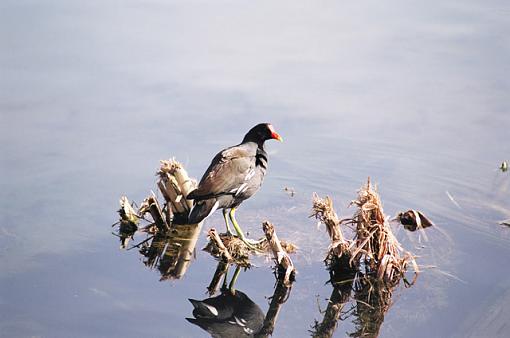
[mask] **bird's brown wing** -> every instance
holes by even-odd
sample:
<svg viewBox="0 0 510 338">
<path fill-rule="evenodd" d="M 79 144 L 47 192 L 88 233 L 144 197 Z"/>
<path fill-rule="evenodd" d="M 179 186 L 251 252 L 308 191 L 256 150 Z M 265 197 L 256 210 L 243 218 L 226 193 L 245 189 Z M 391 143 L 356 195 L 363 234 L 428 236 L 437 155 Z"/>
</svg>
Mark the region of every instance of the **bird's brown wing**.
<svg viewBox="0 0 510 338">
<path fill-rule="evenodd" d="M 255 167 L 255 156 L 249 150 L 236 146 L 224 150 L 216 155 L 201 180 L 197 189 L 190 194 L 192 198 L 197 200 L 206 199 L 225 194 L 235 194 L 235 190 L 241 187 L 245 180 L 246 175 Z"/>
</svg>

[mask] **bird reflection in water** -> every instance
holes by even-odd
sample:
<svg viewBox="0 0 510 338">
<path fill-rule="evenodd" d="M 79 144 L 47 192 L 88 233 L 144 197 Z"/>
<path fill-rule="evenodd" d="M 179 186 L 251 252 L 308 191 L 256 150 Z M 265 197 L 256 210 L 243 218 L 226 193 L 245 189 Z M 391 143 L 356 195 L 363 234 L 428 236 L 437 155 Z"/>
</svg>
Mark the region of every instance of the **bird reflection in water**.
<svg viewBox="0 0 510 338">
<path fill-rule="evenodd" d="M 208 332 L 213 337 L 251 337 L 262 329 L 264 318 L 264 314 L 258 305 L 251 300 L 244 292 L 235 289 L 235 283 L 239 275 L 241 267 L 237 266 L 230 282 L 227 287 L 228 268 L 222 271 L 224 276 L 223 283 L 218 296 L 212 297 L 199 301 L 200 300 L 189 299 L 193 306 L 193 318 L 185 318 L 190 322 L 200 327 Z M 213 290 L 210 286 L 209 289 L 210 295 Z M 221 268 L 224 263 L 219 263 Z"/>
<path fill-rule="evenodd" d="M 212 297 L 202 300 L 189 299 L 194 308 L 192 313 L 194 318 L 185 318 L 190 322 L 200 327 L 209 333 L 213 338 L 242 337 L 267 337 L 271 335 L 274 329 L 275 323 L 282 304 L 287 300 L 290 293 L 290 288 L 285 286 L 281 283 L 277 283 L 269 308 L 265 316 L 260 307 L 249 298 L 247 294 L 235 288 L 235 284 L 242 268 L 237 265 L 233 276 L 228 284 L 228 273 L 229 267 L 227 263 L 220 261 L 208 289 L 208 293 Z M 219 282 L 223 276 L 223 282 L 221 288 L 219 288 L 219 295 L 214 296 L 218 291 Z"/>
</svg>

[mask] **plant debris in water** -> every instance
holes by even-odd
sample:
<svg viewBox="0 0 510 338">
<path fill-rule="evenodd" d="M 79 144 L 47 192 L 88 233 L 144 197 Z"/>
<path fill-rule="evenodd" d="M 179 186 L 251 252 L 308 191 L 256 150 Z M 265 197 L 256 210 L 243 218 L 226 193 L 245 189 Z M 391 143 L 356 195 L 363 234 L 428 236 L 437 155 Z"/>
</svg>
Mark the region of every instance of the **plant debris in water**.
<svg viewBox="0 0 510 338">
<path fill-rule="evenodd" d="M 342 222 L 338 217 L 334 208 L 332 199 L 328 196 L 321 198 L 314 192 L 313 197 L 312 215 L 309 217 L 314 217 L 325 225 L 331 240 L 325 260 L 325 263 L 328 268 L 332 279 L 336 278 L 336 275 L 343 275 L 352 273 L 357 270 L 357 266 L 351 261 L 352 255 L 351 247 L 352 248 L 353 241 L 346 240 L 340 227 Z"/>
<path fill-rule="evenodd" d="M 285 250 L 276 233 L 275 226 L 266 220 L 262 225 L 264 232 L 266 236 L 268 246 L 273 255 L 273 257 L 276 263 L 276 268 L 275 270 L 278 281 L 289 287 L 295 279 L 296 270 L 292 261 L 288 254 Z"/>
<path fill-rule="evenodd" d="M 369 180 L 358 192 L 357 199 L 350 203 L 358 208 L 351 218 L 340 220 L 335 211 L 330 197 L 321 198 L 315 193 L 313 197 L 312 217 L 316 218 L 325 225 L 331 240 L 325 262 L 330 274 L 330 279 L 333 289 L 322 322 L 315 321 L 311 332 L 313 337 L 332 337 L 339 321 L 353 316 L 354 332 L 349 333 L 349 337 L 377 337 L 386 314 L 392 303 L 392 293 L 403 278 L 405 285 L 412 285 L 413 281 L 409 283 L 404 276 L 409 264 L 414 265 L 415 279 L 419 271 L 414 257 L 409 253 L 404 251 L 391 230 L 388 217 L 384 214 L 381 201 L 377 192 L 371 185 Z M 348 224 L 352 225 L 355 231 L 353 239 L 345 239 L 340 226 Z M 420 215 L 420 222 L 424 223 Z"/>
<path fill-rule="evenodd" d="M 121 239 L 121 248 L 129 250 L 138 248 L 140 253 L 145 257 L 143 261 L 146 266 L 152 269 L 157 268 L 161 274 L 161 280 L 181 278 L 185 273 L 192 259 L 202 224 L 186 224 L 187 216 L 192 203 L 185 198 L 189 192 L 195 188 L 196 182 L 189 178 L 181 164 L 173 159 L 162 161 L 157 175 L 159 175 L 158 186 L 164 199 L 161 203 L 153 192 L 143 201 L 136 212 L 124 195 L 120 201 L 121 207 L 119 211 L 120 218 L 116 236 Z M 145 234 L 145 238 L 129 248 L 127 246 L 129 239 L 133 239 L 136 233 Z"/>
<path fill-rule="evenodd" d="M 296 193 L 295 189 L 291 187 L 284 187 L 283 191 L 284 190 L 287 194 L 288 193 L 290 197 L 294 197 Z"/>
<path fill-rule="evenodd" d="M 126 248 L 130 239 L 133 239 L 134 234 L 138 229 L 138 225 L 140 218 L 139 214 L 136 212 L 126 196 L 122 196 L 120 199 L 120 208 L 118 211 L 120 218 L 118 224 L 119 224 L 118 233 L 114 235 L 119 236 L 121 243 L 121 247 L 122 249 Z"/>
<path fill-rule="evenodd" d="M 421 212 L 416 210 L 412 209 L 404 212 L 400 212 L 397 216 L 397 220 L 404 226 L 404 228 L 410 231 L 414 231 L 425 228 L 430 227 L 434 225 L 434 223 Z"/>
<path fill-rule="evenodd" d="M 353 221 L 356 227 L 356 231 L 355 240 L 356 242 L 352 260 L 357 261 L 363 261 L 366 267 L 371 272 L 375 272 L 378 279 L 393 284 L 397 284 L 401 277 L 403 277 L 409 263 L 413 265 L 417 273 L 418 269 L 414 256 L 407 252 L 405 252 L 391 230 L 388 217 L 384 215 L 382 204 L 376 189 L 371 186 L 369 178 L 367 182 L 359 191 L 357 199 L 350 203 L 358 208 L 353 217 Z"/>
<path fill-rule="evenodd" d="M 500 166 L 499 169 L 503 172 L 509 171 L 508 170 L 508 163 L 507 161 L 503 161 Z"/>
<path fill-rule="evenodd" d="M 235 236 L 224 233 L 218 234 L 214 228 L 209 230 L 209 243 L 202 249 L 215 257 L 233 263 L 242 267 L 251 267 L 249 255 L 252 251 L 242 240 Z M 219 237 L 215 237 L 216 234 Z M 224 249 L 226 249 L 226 254 Z"/>
<path fill-rule="evenodd" d="M 502 225 L 510 226 L 510 219 L 502 221 L 499 223 Z"/>
<path fill-rule="evenodd" d="M 321 199 L 315 193 L 313 202 L 312 215 L 325 224 L 331 239 L 331 243 L 325 263 L 330 267 L 330 273 L 338 270 L 342 273 L 346 270 L 360 270 L 363 266 L 367 275 L 374 275 L 378 279 L 390 284 L 397 284 L 406 271 L 408 264 L 412 264 L 417 274 L 418 268 L 415 259 L 409 252 L 405 252 L 391 230 L 388 217 L 384 214 L 382 204 L 376 189 L 372 187 L 369 178 L 367 182 L 358 192 L 357 199 L 353 200 L 350 205 L 355 205 L 357 209 L 352 218 L 339 221 L 330 198 Z M 341 224 L 352 224 L 355 229 L 355 234 L 352 240 L 345 239 L 340 228 Z M 348 264 L 344 263 L 348 257 Z"/>
<path fill-rule="evenodd" d="M 225 256 L 221 247 L 223 244 L 232 260 L 231 263 L 244 267 L 250 267 L 251 265 L 249 258 L 250 254 L 266 254 L 270 253 L 270 247 L 267 239 L 256 245 L 256 250 L 249 247 L 239 237 L 225 233 L 217 233 L 215 229 L 209 229 L 209 240 L 203 250 L 209 253 L 215 257 L 221 259 Z M 281 239 L 280 243 L 284 251 L 289 254 L 294 253 L 297 248 L 294 244 Z M 216 232 L 221 243 L 221 244 L 213 237 Z"/>
</svg>

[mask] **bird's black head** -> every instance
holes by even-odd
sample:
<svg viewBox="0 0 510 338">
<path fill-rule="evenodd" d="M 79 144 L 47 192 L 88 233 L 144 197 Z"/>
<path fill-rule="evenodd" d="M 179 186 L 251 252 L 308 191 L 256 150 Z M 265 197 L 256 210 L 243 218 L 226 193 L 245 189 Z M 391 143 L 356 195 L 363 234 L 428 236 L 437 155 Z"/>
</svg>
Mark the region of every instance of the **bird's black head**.
<svg viewBox="0 0 510 338">
<path fill-rule="evenodd" d="M 242 143 L 249 142 L 254 142 L 261 146 L 266 140 L 275 139 L 282 142 L 282 137 L 278 134 L 270 123 L 260 123 L 252 128 L 245 136 Z"/>
</svg>

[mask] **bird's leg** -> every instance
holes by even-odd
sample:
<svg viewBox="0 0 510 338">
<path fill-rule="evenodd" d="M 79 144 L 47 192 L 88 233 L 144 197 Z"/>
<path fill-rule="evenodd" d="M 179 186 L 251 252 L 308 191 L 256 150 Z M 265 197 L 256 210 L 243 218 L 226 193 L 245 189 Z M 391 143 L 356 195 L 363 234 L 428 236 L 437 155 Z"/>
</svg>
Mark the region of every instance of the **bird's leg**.
<svg viewBox="0 0 510 338">
<path fill-rule="evenodd" d="M 237 265 L 235 270 L 234 275 L 231 280 L 228 289 L 229 287 L 229 291 L 233 294 L 235 294 L 235 284 L 238 277 L 239 276 L 241 267 L 238 265 Z"/>
<path fill-rule="evenodd" d="M 245 241 L 245 237 L 243 232 L 241 228 L 237 222 L 235 218 L 235 214 L 236 208 L 231 208 L 229 213 L 230 219 L 238 236 L 241 240 Z"/>
<path fill-rule="evenodd" d="M 233 233 L 230 227 L 230 226 L 227 215 L 228 213 L 226 209 L 223 209 L 223 216 L 225 221 L 227 233 L 229 236 L 233 236 Z"/>
<path fill-rule="evenodd" d="M 236 208 L 231 208 L 229 215 L 236 232 L 238 236 L 250 249 L 257 250 L 256 244 L 257 245 L 259 244 L 263 241 L 256 241 L 245 238 L 244 234 L 241 228 L 237 222 L 235 218 L 235 212 Z"/>
</svg>

